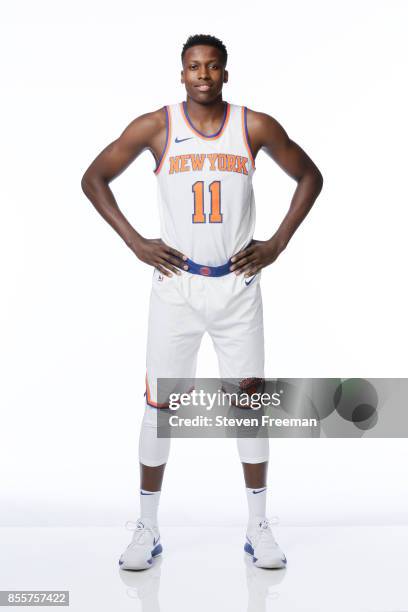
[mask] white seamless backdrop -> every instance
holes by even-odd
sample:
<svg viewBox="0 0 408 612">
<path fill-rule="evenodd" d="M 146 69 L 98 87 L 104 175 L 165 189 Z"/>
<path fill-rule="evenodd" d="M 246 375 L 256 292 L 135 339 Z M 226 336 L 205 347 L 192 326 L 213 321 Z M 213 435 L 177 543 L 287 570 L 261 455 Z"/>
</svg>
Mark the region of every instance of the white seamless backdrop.
<svg viewBox="0 0 408 612">
<path fill-rule="evenodd" d="M 223 98 L 273 115 L 317 163 L 326 182 L 314 208 L 279 260 L 262 273 L 268 377 L 403 377 L 407 375 L 406 204 L 406 35 L 407 4 L 402 1 L 261 1 L 220 4 L 205 13 L 200 6 L 178 7 L 160 0 L 148 6 L 124 0 L 115 3 L 90 1 L 62 3 L 40 0 L 9 5 L 0 28 L 3 61 L 1 131 L 1 230 L 2 288 L 1 482 L 0 525 L 118 525 L 138 515 L 138 437 L 143 408 L 147 312 L 152 269 L 139 262 L 87 201 L 80 188 L 81 175 L 99 151 L 118 136 L 131 120 L 144 112 L 184 99 L 184 90 L 179 81 L 181 46 L 190 33 L 213 33 L 228 45 L 230 79 Z M 271 440 L 268 513 L 290 524 L 366 524 L 407 522 L 407 440 Z M 162 496 L 161 517 L 162 524 L 242 523 L 247 503 L 234 440 L 174 441 Z M 140 232 L 150 238 L 159 235 L 153 158 L 146 152 L 111 185 L 119 204 Z M 271 236 L 289 205 L 296 183 L 264 154 L 259 153 L 254 183 L 257 206 L 257 239 Z M 211 340 L 204 338 L 199 359 L 199 376 L 218 376 Z"/>
</svg>

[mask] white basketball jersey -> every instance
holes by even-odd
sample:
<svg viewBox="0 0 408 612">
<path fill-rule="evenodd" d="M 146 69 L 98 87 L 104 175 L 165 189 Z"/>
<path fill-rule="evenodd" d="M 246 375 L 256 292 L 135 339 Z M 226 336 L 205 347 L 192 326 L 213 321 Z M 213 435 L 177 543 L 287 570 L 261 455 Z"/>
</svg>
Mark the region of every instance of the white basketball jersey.
<svg viewBox="0 0 408 612">
<path fill-rule="evenodd" d="M 165 106 L 167 121 L 167 134 L 165 146 L 155 171 L 158 181 L 158 201 L 161 229 L 161 238 L 169 245 L 179 250 L 196 263 L 211 266 L 219 266 L 225 264 L 231 256 L 252 241 L 255 224 L 255 205 L 252 182 L 255 165 L 249 142 L 246 121 L 247 108 L 226 102 L 223 120 L 218 131 L 210 136 L 203 134 L 196 129 L 188 115 L 186 102 Z"/>
</svg>

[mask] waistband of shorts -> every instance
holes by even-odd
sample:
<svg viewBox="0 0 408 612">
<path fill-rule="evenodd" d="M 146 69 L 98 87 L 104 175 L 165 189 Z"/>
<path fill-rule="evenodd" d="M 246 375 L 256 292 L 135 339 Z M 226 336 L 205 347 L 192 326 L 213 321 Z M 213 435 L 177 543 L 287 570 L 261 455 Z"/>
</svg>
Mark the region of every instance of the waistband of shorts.
<svg viewBox="0 0 408 612">
<path fill-rule="evenodd" d="M 232 264 L 231 259 L 226 263 L 220 266 L 208 266 L 197 263 L 190 259 L 188 259 L 184 262 L 189 266 L 187 272 L 194 274 L 210 277 L 218 277 L 226 275 L 231 272 L 230 268 Z"/>
</svg>

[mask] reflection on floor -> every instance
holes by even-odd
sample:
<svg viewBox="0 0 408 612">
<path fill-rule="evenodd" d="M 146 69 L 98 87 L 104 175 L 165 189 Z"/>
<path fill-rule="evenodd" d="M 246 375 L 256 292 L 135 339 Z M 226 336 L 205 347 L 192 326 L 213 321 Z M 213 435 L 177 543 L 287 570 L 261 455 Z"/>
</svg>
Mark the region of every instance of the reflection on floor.
<svg viewBox="0 0 408 612">
<path fill-rule="evenodd" d="M 246 609 L 250 612 L 267 612 L 267 602 L 278 598 L 280 593 L 276 590 L 270 590 L 270 588 L 279 584 L 284 578 L 286 570 L 275 570 L 263 571 L 255 567 L 249 557 L 245 555 L 244 562 L 246 573 L 246 580 L 248 592 L 248 604 Z M 159 558 L 155 563 L 154 567 L 150 571 L 134 572 L 119 570 L 119 574 L 122 581 L 128 588 L 126 592 L 128 597 L 139 600 L 141 604 L 141 610 L 144 612 L 160 612 L 159 597 L 161 571 L 163 560 Z M 236 602 L 231 599 L 231 605 L 238 609 Z M 212 603 L 216 607 L 216 601 Z M 166 610 L 166 606 L 162 609 Z"/>
<path fill-rule="evenodd" d="M 408 547 L 408 527 L 305 527 L 275 526 L 273 531 L 288 560 L 288 568 L 280 570 L 264 570 L 255 568 L 243 550 L 244 528 L 200 527 L 161 527 L 164 556 L 157 559 L 151 569 L 140 572 L 123 571 L 118 568 L 118 557 L 129 541 L 129 532 L 123 528 L 0 528 L 0 590 L 70 590 L 70 611 L 82 611 L 185 612 L 287 612 L 305 611 L 316 612 L 408 612 L 408 590 L 406 586 L 406 551 Z"/>
</svg>

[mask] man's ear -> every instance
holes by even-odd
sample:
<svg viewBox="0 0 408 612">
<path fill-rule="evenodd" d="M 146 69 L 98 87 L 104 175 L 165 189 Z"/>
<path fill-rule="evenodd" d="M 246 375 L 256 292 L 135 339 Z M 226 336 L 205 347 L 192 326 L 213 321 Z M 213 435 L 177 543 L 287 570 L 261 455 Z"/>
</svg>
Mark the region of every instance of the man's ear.
<svg viewBox="0 0 408 612">
<path fill-rule="evenodd" d="M 224 72 L 224 78 L 223 82 L 226 83 L 228 82 L 228 72 L 226 69 Z"/>
<path fill-rule="evenodd" d="M 184 72 L 182 69 L 181 74 L 181 83 L 184 84 Z"/>
</svg>

